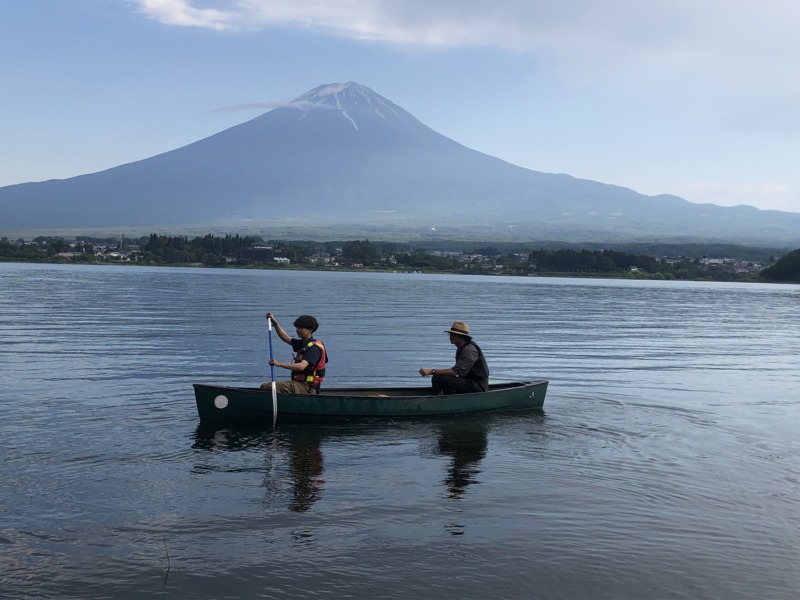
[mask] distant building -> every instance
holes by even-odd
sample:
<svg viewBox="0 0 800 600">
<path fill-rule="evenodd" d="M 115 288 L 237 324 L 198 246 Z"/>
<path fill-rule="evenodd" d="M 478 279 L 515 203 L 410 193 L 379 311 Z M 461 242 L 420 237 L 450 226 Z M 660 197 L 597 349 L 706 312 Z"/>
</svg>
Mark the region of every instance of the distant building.
<svg viewBox="0 0 800 600">
<path fill-rule="evenodd" d="M 274 249 L 270 246 L 253 246 L 245 248 L 241 248 L 238 253 L 238 258 L 248 260 L 263 262 L 271 262 L 274 258 Z"/>
</svg>

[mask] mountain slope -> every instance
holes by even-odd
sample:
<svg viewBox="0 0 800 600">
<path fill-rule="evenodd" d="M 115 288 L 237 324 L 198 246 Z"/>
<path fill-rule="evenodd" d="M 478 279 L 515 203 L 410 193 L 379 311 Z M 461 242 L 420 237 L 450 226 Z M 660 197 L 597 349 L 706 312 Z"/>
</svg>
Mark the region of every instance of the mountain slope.
<svg viewBox="0 0 800 600">
<path fill-rule="evenodd" d="M 675 236 L 725 240 L 791 243 L 800 238 L 800 215 L 742 207 L 730 208 L 693 204 L 673 196 L 646 197 L 626 188 L 525 169 L 470 149 L 428 128 L 406 111 L 367 88 L 352 82 L 319 86 L 284 106 L 187 146 L 140 161 L 75 178 L 0 187 L 0 228 L 49 230 L 68 228 L 138 227 L 169 228 L 209 225 L 228 219 L 258 223 L 284 219 L 310 224 L 367 222 L 462 226 L 511 225 L 532 235 L 620 239 L 647 236 Z"/>
</svg>

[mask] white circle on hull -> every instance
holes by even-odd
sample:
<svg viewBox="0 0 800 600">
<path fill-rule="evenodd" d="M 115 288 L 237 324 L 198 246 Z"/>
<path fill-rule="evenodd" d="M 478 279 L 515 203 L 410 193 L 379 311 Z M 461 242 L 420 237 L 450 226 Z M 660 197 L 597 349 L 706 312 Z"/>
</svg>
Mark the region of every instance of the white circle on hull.
<svg viewBox="0 0 800 600">
<path fill-rule="evenodd" d="M 226 408 L 229 402 L 228 398 L 224 395 L 217 395 L 214 400 L 214 406 L 219 409 L 223 409 Z"/>
</svg>

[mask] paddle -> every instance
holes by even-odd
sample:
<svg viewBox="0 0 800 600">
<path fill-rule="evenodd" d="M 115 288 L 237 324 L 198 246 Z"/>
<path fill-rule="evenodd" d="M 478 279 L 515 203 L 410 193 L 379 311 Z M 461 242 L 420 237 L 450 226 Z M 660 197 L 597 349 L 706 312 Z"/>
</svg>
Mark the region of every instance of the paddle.
<svg viewBox="0 0 800 600">
<path fill-rule="evenodd" d="M 275 377 L 274 364 L 270 364 L 271 368 L 271 387 L 273 411 L 273 427 L 275 426 L 277 417 L 277 397 Z M 273 359 L 272 330 L 272 320 L 268 318 L 269 345 L 270 357 L 271 362 Z"/>
</svg>

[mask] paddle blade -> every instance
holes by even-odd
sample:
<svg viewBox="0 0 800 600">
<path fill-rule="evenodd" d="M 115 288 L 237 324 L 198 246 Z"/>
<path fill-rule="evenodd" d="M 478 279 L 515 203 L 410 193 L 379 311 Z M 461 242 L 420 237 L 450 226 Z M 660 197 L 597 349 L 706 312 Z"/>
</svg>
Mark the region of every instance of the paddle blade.
<svg viewBox="0 0 800 600">
<path fill-rule="evenodd" d="M 273 427 L 275 426 L 277 417 L 277 398 L 276 383 L 272 380 L 271 389 L 272 393 L 273 413 Z"/>
</svg>

